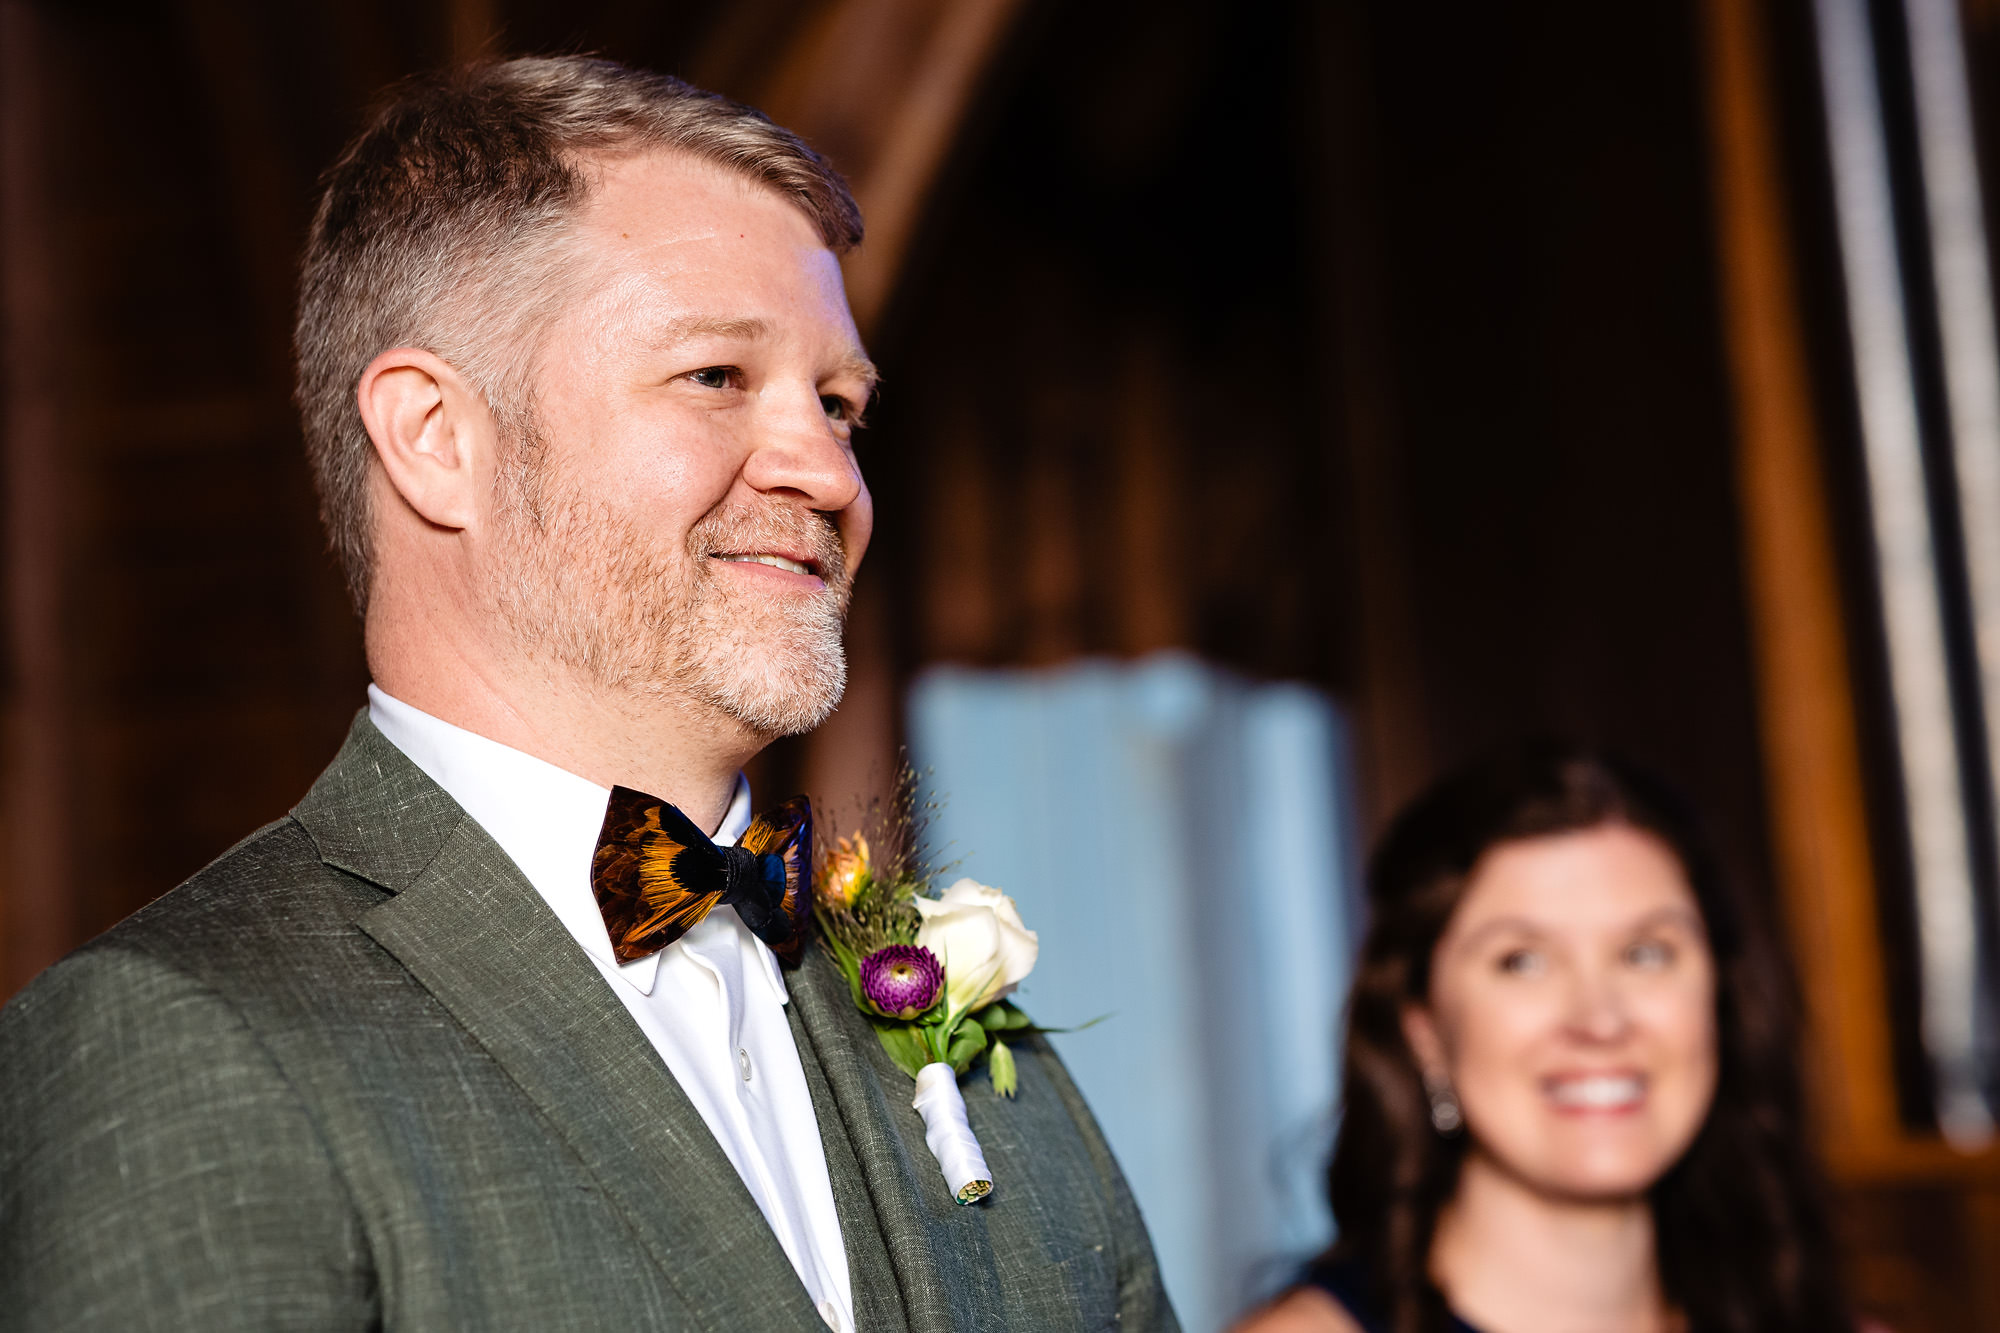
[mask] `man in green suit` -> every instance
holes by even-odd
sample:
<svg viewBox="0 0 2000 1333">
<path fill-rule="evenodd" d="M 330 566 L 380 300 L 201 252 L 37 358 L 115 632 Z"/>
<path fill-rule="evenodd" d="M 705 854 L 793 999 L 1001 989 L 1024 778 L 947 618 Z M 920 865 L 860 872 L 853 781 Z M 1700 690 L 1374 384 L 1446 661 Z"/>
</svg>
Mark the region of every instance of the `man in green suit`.
<svg viewBox="0 0 2000 1333">
<path fill-rule="evenodd" d="M 750 824 L 741 765 L 773 737 L 817 725 L 841 694 L 841 621 L 872 518 L 850 439 L 874 383 L 845 302 L 836 256 L 860 240 L 860 219 L 840 178 L 796 138 L 753 113 L 661 77 L 571 57 L 509 62 L 404 87 L 330 171 L 302 270 L 299 397 L 327 523 L 361 613 L 374 686 L 343 750 L 294 812 L 38 979 L 0 1019 L 0 1327 L 849 1330 L 1173 1328 L 1148 1239 L 1115 1161 L 1058 1060 L 1036 1039 L 1023 1044 L 1014 1099 L 968 1080 L 968 1116 L 999 1186 L 987 1201 L 960 1207 L 927 1150 L 911 1094 L 821 950 L 780 968 L 757 910 L 718 906 L 666 948 L 635 958 L 613 949 L 589 879 L 610 789 L 623 785 L 671 802 L 725 846 Z"/>
</svg>

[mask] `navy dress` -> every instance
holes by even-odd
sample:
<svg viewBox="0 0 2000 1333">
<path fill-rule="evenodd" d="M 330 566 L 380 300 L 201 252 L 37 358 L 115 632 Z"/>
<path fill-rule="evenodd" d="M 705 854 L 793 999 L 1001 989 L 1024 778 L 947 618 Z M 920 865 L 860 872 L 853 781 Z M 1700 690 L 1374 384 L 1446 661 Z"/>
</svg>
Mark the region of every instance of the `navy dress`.
<svg viewBox="0 0 2000 1333">
<path fill-rule="evenodd" d="M 1367 1333 L 1388 1333 L 1386 1317 L 1374 1300 L 1367 1274 L 1351 1260 L 1342 1260 L 1330 1264 L 1316 1265 L 1306 1274 L 1305 1282 L 1331 1295 Z M 1478 1329 L 1453 1314 L 1450 1326 L 1452 1333 L 1479 1333 Z"/>
</svg>

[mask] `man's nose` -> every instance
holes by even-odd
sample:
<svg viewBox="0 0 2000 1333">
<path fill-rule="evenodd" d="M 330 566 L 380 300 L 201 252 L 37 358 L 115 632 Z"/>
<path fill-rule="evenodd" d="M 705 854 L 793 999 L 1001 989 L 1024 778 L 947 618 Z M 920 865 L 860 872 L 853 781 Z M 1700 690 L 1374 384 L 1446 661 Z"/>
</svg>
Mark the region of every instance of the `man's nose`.
<svg viewBox="0 0 2000 1333">
<path fill-rule="evenodd" d="M 832 512 L 846 509 L 862 494 L 863 481 L 852 451 L 828 416 L 816 390 L 809 386 L 767 393 L 750 456 L 743 467 L 743 481 L 762 493 L 797 493 L 812 509 Z"/>
</svg>

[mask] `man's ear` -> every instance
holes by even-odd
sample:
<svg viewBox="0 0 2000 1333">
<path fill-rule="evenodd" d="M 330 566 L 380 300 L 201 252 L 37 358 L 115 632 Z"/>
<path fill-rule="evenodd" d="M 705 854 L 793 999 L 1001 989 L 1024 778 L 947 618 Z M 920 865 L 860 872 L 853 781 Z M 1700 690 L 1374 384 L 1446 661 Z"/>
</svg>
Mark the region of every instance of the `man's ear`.
<svg viewBox="0 0 2000 1333">
<path fill-rule="evenodd" d="M 1401 1010 L 1401 1024 L 1404 1036 L 1421 1072 L 1427 1075 L 1444 1073 L 1448 1066 L 1444 1045 L 1430 1011 L 1424 1005 L 1408 1004 Z"/>
<path fill-rule="evenodd" d="M 414 348 L 395 348 L 378 354 L 361 374 L 356 389 L 361 418 L 390 484 L 416 514 L 439 528 L 462 530 L 476 524 L 491 468 L 496 429 L 483 398 L 454 368 L 430 352 Z"/>
</svg>

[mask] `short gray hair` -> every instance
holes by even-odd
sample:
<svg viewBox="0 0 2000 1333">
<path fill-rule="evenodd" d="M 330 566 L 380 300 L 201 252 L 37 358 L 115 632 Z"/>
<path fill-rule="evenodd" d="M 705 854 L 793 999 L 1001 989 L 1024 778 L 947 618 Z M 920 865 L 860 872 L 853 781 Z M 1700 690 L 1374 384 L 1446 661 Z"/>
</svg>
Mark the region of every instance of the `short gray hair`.
<svg viewBox="0 0 2000 1333">
<path fill-rule="evenodd" d="M 354 401 L 359 375 L 378 353 L 396 346 L 425 347 L 464 373 L 483 394 L 505 433 L 522 439 L 532 426 L 528 368 L 541 332 L 567 300 L 559 245 L 588 195 L 588 160 L 656 150 L 680 151 L 758 182 L 801 209 L 830 249 L 843 254 L 862 240 L 860 213 L 842 177 L 804 142 L 757 111 L 663 75 L 586 57 L 552 57 L 476 65 L 400 84 L 327 172 L 303 258 L 296 337 L 298 405 L 323 520 L 357 610 L 365 613 L 374 559 L 368 482 L 373 451 Z"/>
</svg>

